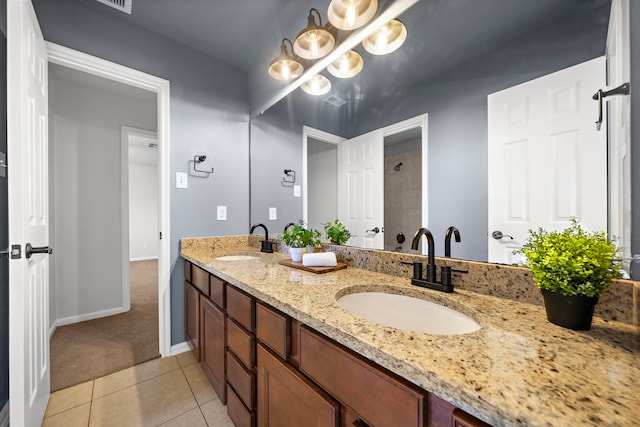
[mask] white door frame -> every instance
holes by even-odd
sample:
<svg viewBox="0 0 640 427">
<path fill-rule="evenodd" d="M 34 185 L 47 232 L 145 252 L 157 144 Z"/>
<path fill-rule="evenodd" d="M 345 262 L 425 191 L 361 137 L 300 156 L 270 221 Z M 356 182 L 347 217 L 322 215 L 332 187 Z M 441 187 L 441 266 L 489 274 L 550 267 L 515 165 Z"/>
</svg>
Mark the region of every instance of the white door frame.
<svg viewBox="0 0 640 427">
<path fill-rule="evenodd" d="M 303 208 L 302 218 L 305 224 L 308 223 L 308 175 L 307 177 L 308 169 L 307 163 L 308 161 L 308 139 L 311 138 L 338 146 L 346 139 L 342 137 L 304 125 L 303 127 L 302 144 L 302 186 Z"/>
<path fill-rule="evenodd" d="M 157 93 L 157 121 L 159 188 L 158 200 L 159 204 L 159 230 L 162 237 L 159 243 L 158 264 L 158 299 L 159 321 L 159 350 L 162 357 L 169 356 L 171 352 L 170 281 L 170 185 L 170 119 L 170 82 L 164 79 L 53 43 L 47 42 L 48 56 L 49 62 L 146 90 Z"/>
<path fill-rule="evenodd" d="M 383 139 L 389 136 L 403 132 L 421 126 L 422 171 L 422 219 L 421 227 L 428 227 L 429 223 L 428 182 L 428 114 L 426 113 L 401 121 L 383 128 Z M 426 245 L 421 245 L 422 253 L 426 254 L 428 249 Z"/>
</svg>

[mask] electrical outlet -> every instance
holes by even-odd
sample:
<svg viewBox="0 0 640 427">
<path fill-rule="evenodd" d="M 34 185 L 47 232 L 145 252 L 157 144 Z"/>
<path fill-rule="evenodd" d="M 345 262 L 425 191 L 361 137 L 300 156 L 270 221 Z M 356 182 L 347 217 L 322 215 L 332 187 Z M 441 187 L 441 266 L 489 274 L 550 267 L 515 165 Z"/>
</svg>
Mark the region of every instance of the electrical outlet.
<svg viewBox="0 0 640 427">
<path fill-rule="evenodd" d="M 294 185 L 294 197 L 301 197 L 301 189 L 300 185 Z"/>
<path fill-rule="evenodd" d="M 187 189 L 188 187 L 188 177 L 187 173 L 176 172 L 176 188 L 181 189 Z"/>
<path fill-rule="evenodd" d="M 217 206 L 217 220 L 227 220 L 227 206 Z"/>
<path fill-rule="evenodd" d="M 277 220 L 277 209 L 274 207 L 270 207 L 269 210 L 269 220 Z"/>
<path fill-rule="evenodd" d="M 145 242 L 144 244 L 143 242 L 143 248 L 145 249 L 149 249 L 149 243 Z"/>
</svg>

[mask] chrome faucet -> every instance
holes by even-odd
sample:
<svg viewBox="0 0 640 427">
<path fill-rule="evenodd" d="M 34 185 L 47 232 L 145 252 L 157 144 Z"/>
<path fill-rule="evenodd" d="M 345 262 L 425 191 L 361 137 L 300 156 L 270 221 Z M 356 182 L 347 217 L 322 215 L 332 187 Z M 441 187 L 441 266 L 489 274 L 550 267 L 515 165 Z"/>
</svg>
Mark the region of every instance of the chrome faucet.
<svg viewBox="0 0 640 427">
<path fill-rule="evenodd" d="M 460 232 L 459 231 L 456 227 L 452 226 L 451 226 L 446 230 L 445 239 L 445 257 L 451 257 L 451 240 L 452 232 L 455 237 L 455 241 L 457 242 L 461 242 Z"/>
<path fill-rule="evenodd" d="M 263 224 L 260 223 L 253 225 L 250 230 L 250 234 L 252 234 L 255 229 L 259 227 L 263 227 L 265 234 L 265 240 L 261 241 L 261 252 L 269 253 L 273 253 L 272 241 L 271 243 L 269 240 L 268 231 L 266 226 Z"/>
<path fill-rule="evenodd" d="M 436 273 L 434 241 L 432 233 L 426 228 L 420 228 L 415 234 L 412 241 L 412 249 L 417 251 L 422 234 L 426 237 L 428 246 L 428 262 L 425 279 L 422 278 L 422 263 L 418 261 L 414 262 L 400 262 L 405 264 L 413 265 L 413 277 L 411 281 L 412 284 L 418 286 L 441 291 L 449 293 L 453 292 L 453 286 L 451 283 L 451 275 L 452 269 L 448 266 L 441 266 L 441 279 L 440 283 L 436 281 Z"/>
</svg>

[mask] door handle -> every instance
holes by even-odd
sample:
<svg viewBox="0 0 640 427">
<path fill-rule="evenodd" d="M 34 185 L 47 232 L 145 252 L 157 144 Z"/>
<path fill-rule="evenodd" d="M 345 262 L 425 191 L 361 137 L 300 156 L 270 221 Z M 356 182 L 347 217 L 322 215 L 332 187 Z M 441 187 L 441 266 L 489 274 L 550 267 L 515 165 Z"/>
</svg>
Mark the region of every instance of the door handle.
<svg viewBox="0 0 640 427">
<path fill-rule="evenodd" d="M 367 233 L 374 233 L 376 234 L 380 232 L 380 228 L 379 227 L 375 227 L 375 228 L 368 230 L 364 231 Z"/>
<path fill-rule="evenodd" d="M 53 249 L 48 246 L 40 247 L 34 247 L 29 243 L 28 242 L 25 248 L 25 255 L 28 260 L 32 255 L 33 254 L 40 253 L 47 254 L 51 254 L 53 253 Z"/>
<path fill-rule="evenodd" d="M 504 237 L 509 237 L 512 241 L 513 239 L 513 237 L 512 236 L 503 234 L 501 231 L 497 230 L 493 232 L 492 233 L 492 237 L 497 240 L 499 240 L 503 238 Z"/>
</svg>

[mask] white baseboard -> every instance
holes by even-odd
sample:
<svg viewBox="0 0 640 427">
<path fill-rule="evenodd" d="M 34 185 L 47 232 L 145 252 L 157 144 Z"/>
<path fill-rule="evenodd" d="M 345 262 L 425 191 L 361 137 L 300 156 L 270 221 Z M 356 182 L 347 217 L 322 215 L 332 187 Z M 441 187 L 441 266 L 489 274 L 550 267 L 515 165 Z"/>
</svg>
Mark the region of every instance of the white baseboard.
<svg viewBox="0 0 640 427">
<path fill-rule="evenodd" d="M 8 400 L 0 412 L 0 427 L 8 427 L 9 425 L 9 402 Z"/>
<path fill-rule="evenodd" d="M 142 257 L 130 258 L 130 262 L 140 261 L 153 260 L 157 260 L 158 258 L 158 256 L 150 256 L 148 257 Z"/>
<path fill-rule="evenodd" d="M 95 312 L 72 316 L 56 320 L 55 322 L 56 326 L 62 326 L 66 325 L 95 319 L 114 315 L 123 313 L 129 311 L 130 308 L 122 307 L 118 307 L 111 309 L 103 310 Z"/>
<path fill-rule="evenodd" d="M 49 334 L 49 338 L 50 340 L 52 336 L 56 330 L 58 325 L 58 321 L 56 320 L 54 320 L 50 327 Z"/>
<path fill-rule="evenodd" d="M 188 351 L 192 350 L 191 349 L 186 341 L 181 343 L 174 345 L 171 346 L 171 350 L 170 354 L 173 356 Z"/>
</svg>

